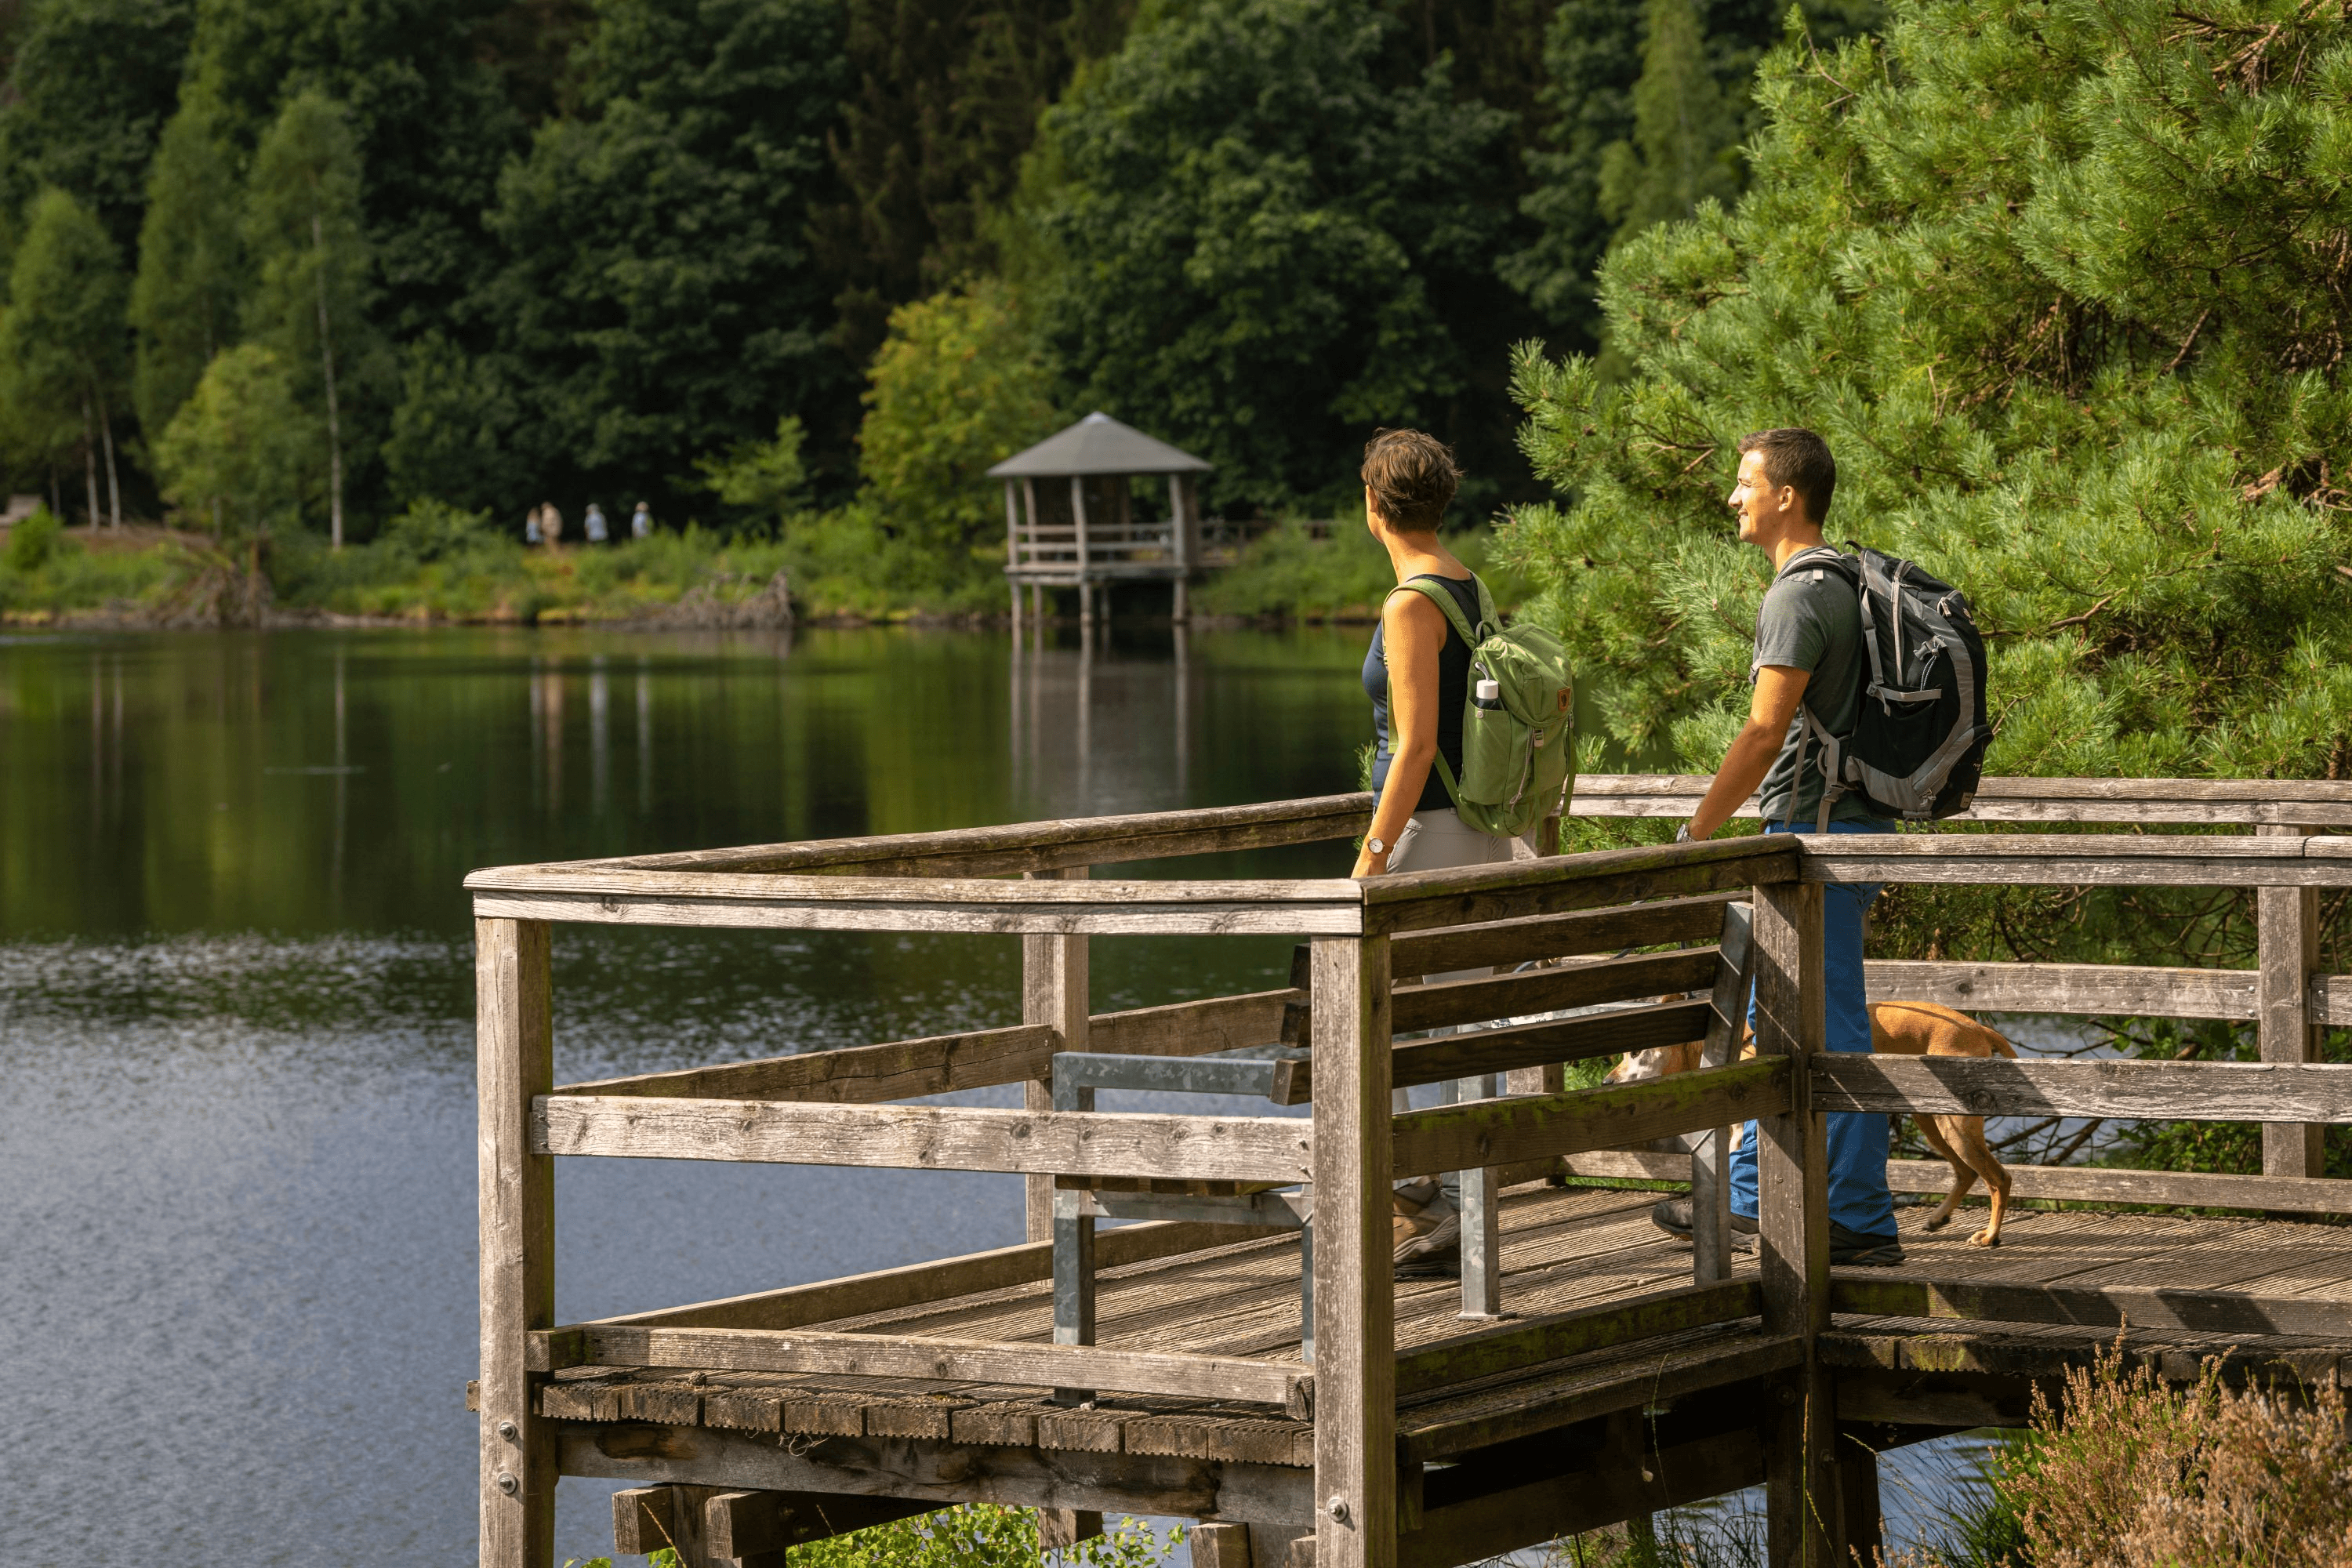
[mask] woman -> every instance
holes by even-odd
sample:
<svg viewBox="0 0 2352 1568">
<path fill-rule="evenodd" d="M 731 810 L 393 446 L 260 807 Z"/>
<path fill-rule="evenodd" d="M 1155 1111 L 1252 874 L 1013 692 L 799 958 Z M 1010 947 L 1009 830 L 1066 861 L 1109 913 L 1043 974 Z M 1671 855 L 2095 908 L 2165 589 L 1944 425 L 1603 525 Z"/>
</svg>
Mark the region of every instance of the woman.
<svg viewBox="0 0 2352 1568">
<path fill-rule="evenodd" d="M 1378 800 L 1372 824 L 1352 874 L 1357 877 L 1509 861 L 1519 841 L 1491 837 L 1462 822 L 1434 763 L 1441 754 L 1458 781 L 1463 772 L 1463 719 L 1469 690 L 1471 648 L 1436 604 L 1420 591 L 1391 592 L 1362 669 L 1363 684 L 1372 701 L 1376 744 L 1372 785 Z M 1399 585 L 1417 578 L 1433 579 L 1453 595 L 1474 627 L 1480 617 L 1476 579 L 1437 539 L 1438 527 L 1461 477 L 1449 450 L 1431 435 L 1407 430 L 1381 432 L 1368 444 L 1362 470 L 1368 530 L 1388 552 Z"/>
<path fill-rule="evenodd" d="M 1462 822 L 1434 763 L 1442 755 L 1458 781 L 1463 772 L 1463 721 L 1469 690 L 1471 647 L 1426 594 L 1401 588 L 1388 596 L 1363 668 L 1362 682 L 1372 701 L 1376 744 L 1372 783 L 1378 805 L 1352 875 L 1361 877 L 1511 860 L 1519 841 L 1488 836 Z M 1438 541 L 1437 529 L 1461 478 L 1450 451 L 1432 436 L 1410 430 L 1379 432 L 1367 447 L 1362 469 L 1368 529 L 1389 554 L 1398 584 L 1430 577 L 1454 598 L 1474 628 L 1480 618 L 1476 577 Z M 1459 1271 L 1459 1179 L 1401 1183 L 1392 1197 L 1392 1256 L 1398 1278 L 1440 1277 Z M 1481 968 L 1427 977 L 1433 980 L 1465 978 L 1489 973 Z"/>
</svg>

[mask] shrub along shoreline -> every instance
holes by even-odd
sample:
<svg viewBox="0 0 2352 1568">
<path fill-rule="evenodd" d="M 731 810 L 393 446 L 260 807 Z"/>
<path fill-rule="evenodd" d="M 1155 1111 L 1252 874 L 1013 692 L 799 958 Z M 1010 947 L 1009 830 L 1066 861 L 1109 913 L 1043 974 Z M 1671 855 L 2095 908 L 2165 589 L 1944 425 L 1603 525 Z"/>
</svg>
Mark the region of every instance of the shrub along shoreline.
<svg viewBox="0 0 2352 1568">
<path fill-rule="evenodd" d="M 45 509 L 9 531 L 0 552 L 0 625 L 28 628 L 124 629 L 230 626 L 512 625 L 701 628 L 784 625 L 992 625 L 1008 618 L 1006 590 L 989 570 L 950 591 L 910 589 L 892 582 L 887 556 L 837 528 L 780 531 L 782 537 L 722 536 L 694 526 L 614 543 L 529 547 L 489 528 L 486 516 L 421 502 L 369 543 L 334 552 L 308 533 L 225 544 L 205 535 L 153 527 L 62 530 Z M 1211 576 L 1194 594 L 1196 625 L 1370 624 L 1391 584 L 1387 558 L 1360 529 L 1282 521 L 1244 549 L 1234 564 Z M 1494 559 L 1488 531 L 1477 527 L 1448 538 L 1507 611 L 1526 595 L 1519 574 Z"/>
</svg>

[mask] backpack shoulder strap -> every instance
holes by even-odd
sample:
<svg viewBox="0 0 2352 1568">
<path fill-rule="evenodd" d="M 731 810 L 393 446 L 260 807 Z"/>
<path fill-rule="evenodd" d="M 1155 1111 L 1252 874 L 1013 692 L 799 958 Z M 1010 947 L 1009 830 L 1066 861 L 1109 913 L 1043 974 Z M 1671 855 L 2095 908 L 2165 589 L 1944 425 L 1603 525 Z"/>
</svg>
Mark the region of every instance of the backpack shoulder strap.
<svg viewBox="0 0 2352 1568">
<path fill-rule="evenodd" d="M 1475 649 L 1480 639 L 1477 631 L 1471 626 L 1453 594 L 1435 581 L 1425 577 L 1417 577 L 1400 584 L 1393 592 L 1412 591 L 1421 594 L 1435 603 L 1453 627 L 1462 637 L 1465 644 Z M 1482 620 L 1492 621 L 1492 602 L 1483 583 L 1474 576 L 1473 581 L 1477 584 Z"/>
</svg>

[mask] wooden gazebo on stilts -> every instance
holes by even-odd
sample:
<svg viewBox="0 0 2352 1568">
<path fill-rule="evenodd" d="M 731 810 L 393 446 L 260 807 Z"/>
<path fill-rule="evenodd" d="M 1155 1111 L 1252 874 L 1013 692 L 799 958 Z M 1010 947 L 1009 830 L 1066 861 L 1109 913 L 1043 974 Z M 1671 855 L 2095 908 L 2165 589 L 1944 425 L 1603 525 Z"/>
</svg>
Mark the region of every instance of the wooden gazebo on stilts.
<svg viewBox="0 0 2352 1568">
<path fill-rule="evenodd" d="M 1188 618 L 1188 584 L 1201 557 L 1197 477 L 1212 471 L 1212 465 L 1097 411 L 1076 424 L 988 469 L 989 477 L 1003 481 L 1008 529 L 1006 567 L 1016 626 L 1022 618 L 1024 588 L 1029 593 L 1029 614 L 1039 617 L 1045 587 L 1077 587 L 1082 624 L 1091 626 L 1104 605 L 1097 597 L 1111 581 L 1167 581 L 1172 585 L 1172 616 L 1181 623 Z M 1137 519 L 1131 480 L 1164 477 L 1168 485 L 1166 517 L 1150 521 Z"/>
</svg>

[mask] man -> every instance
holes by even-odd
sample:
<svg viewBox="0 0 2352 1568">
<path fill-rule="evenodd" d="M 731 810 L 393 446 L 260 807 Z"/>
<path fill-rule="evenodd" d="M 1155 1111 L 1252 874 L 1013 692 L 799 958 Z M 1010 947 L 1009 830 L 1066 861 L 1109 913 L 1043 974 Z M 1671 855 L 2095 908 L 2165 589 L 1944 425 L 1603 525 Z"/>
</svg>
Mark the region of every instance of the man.
<svg viewBox="0 0 2352 1568">
<path fill-rule="evenodd" d="M 1851 736 L 1858 717 L 1867 664 L 1855 583 L 1823 541 L 1822 525 L 1836 486 L 1835 463 L 1823 438 L 1810 430 L 1784 427 L 1743 437 L 1737 483 L 1728 499 L 1741 541 L 1768 553 L 1776 571 L 1757 621 L 1750 711 L 1696 812 L 1679 837 L 1701 841 L 1714 835 L 1759 785 L 1766 832 L 1816 832 L 1824 786 L 1824 748 L 1803 717 L 1833 736 Z M 1827 1117 L 1831 1259 L 1840 1265 L 1894 1265 L 1903 1259 L 1885 1173 L 1890 1142 L 1890 1120 L 1880 1114 L 1836 1113 Z M 1877 885 L 1832 885 L 1823 889 L 1823 963 L 1827 1050 L 1868 1053 L 1872 1047 L 1864 973 L 1864 920 Z M 1734 1246 L 1752 1251 L 1758 1215 L 1757 1130 L 1750 1122 L 1730 1163 Z M 1826 821 L 1830 832 L 1895 832 L 1895 824 L 1873 817 L 1858 793 L 1836 799 Z M 1685 1200 L 1657 1205 L 1653 1221 L 1675 1235 L 1690 1234 L 1690 1204 Z"/>
</svg>

